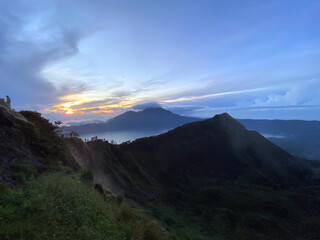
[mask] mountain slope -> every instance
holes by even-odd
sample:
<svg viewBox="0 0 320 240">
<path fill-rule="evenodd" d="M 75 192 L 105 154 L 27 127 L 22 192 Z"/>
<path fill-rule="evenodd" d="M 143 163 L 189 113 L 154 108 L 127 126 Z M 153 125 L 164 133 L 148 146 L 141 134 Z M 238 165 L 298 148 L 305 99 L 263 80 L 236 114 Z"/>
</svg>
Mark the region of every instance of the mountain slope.
<svg viewBox="0 0 320 240">
<path fill-rule="evenodd" d="M 105 185 L 108 191 L 115 191 L 112 189 L 121 189 L 128 190 L 127 185 L 135 185 L 128 182 L 130 178 L 139 179 L 145 186 L 140 189 L 148 189 L 147 184 L 160 184 L 164 189 L 179 183 L 188 177 L 201 177 L 218 178 L 224 180 L 235 180 L 240 177 L 245 178 L 250 181 L 257 184 L 279 188 L 296 184 L 301 180 L 311 179 L 313 175 L 306 161 L 296 158 L 272 143 L 255 131 L 249 131 L 237 121 L 225 113 L 207 120 L 190 123 L 177 128 L 158 136 L 138 139 L 130 143 L 125 143 L 118 145 L 110 144 L 101 140 L 84 143 L 79 140 L 69 139 L 69 146 L 74 157 L 82 167 L 91 169 L 99 175 L 111 176 L 111 172 L 121 173 L 122 177 L 114 177 L 110 189 Z M 123 179 L 121 186 L 113 181 Z M 105 172 L 101 172 L 103 168 Z"/>
<path fill-rule="evenodd" d="M 146 214 L 136 211 L 123 201 L 123 197 L 115 195 L 107 197 L 101 193 L 101 186 L 92 181 L 92 173 L 84 168 L 81 172 L 79 167 L 87 167 L 84 162 L 75 162 L 66 145 L 66 139 L 61 138 L 58 133 L 58 128 L 47 120 L 41 117 L 40 113 L 29 111 L 16 112 L 8 105 L 0 103 L 0 240 L 7 240 L 17 239 L 26 240 L 33 239 L 37 240 L 42 239 L 54 240 L 59 239 L 80 239 L 85 240 L 89 239 L 122 240 L 128 239 L 135 240 L 149 239 L 160 240 L 168 239 L 164 230 Z M 97 164 L 102 160 L 97 157 L 93 163 Z"/>
<path fill-rule="evenodd" d="M 177 128 L 159 136 L 141 139 L 139 139 L 130 144 L 124 144 L 120 145 L 120 151 L 123 153 L 129 152 L 145 171 L 149 172 L 161 182 L 164 178 L 168 185 L 175 183 L 177 178 L 183 174 L 194 176 L 216 177 L 226 179 L 234 179 L 240 176 L 248 176 L 251 180 L 262 181 L 277 184 L 283 184 L 291 182 L 300 178 L 309 177 L 310 172 L 303 166 L 303 162 L 295 158 L 266 139 L 256 132 L 246 130 L 242 125 L 227 114 L 221 114 L 205 121 L 191 123 Z"/>
<path fill-rule="evenodd" d="M 75 169 L 79 169 L 78 165 L 71 157 L 66 146 L 61 138 L 56 133 L 58 127 L 51 124 L 48 120 L 41 117 L 39 113 L 31 111 L 22 111 L 18 113 L 6 106 L 0 104 L 0 182 L 9 183 L 12 187 L 22 183 L 30 178 L 57 167 L 57 163 L 68 165 Z"/>
<path fill-rule="evenodd" d="M 175 114 L 167 110 L 160 108 L 148 108 L 144 110 L 137 112 L 132 111 L 126 112 L 116 117 L 115 117 L 104 123 L 94 123 L 77 126 L 66 127 L 65 130 L 70 131 L 75 131 L 81 135 L 82 134 L 112 131 L 142 130 L 163 130 L 172 129 L 176 127 L 187 123 L 196 121 L 201 120 L 196 118 L 186 117 Z"/>
<path fill-rule="evenodd" d="M 313 166 L 307 161 L 295 157 L 278 147 L 256 132 L 246 130 L 246 128 L 227 114 L 221 114 L 207 120 L 187 124 L 155 137 L 142 138 L 129 143 L 125 143 L 118 145 L 98 140 L 85 143 L 89 150 L 86 154 L 78 152 L 77 144 L 73 141 L 73 156 L 79 155 L 83 156 L 89 153 L 96 159 L 103 161 L 104 167 L 92 168 L 94 175 L 107 175 L 112 188 L 102 184 L 106 192 L 115 190 L 124 192 L 126 198 L 132 199 L 149 208 L 157 218 L 161 220 L 167 227 L 168 231 L 174 232 L 182 239 L 314 239 L 320 235 L 318 230 L 320 211 L 318 206 L 320 202 L 319 187 L 314 169 L 319 172 L 319 164 L 315 162 Z"/>
</svg>

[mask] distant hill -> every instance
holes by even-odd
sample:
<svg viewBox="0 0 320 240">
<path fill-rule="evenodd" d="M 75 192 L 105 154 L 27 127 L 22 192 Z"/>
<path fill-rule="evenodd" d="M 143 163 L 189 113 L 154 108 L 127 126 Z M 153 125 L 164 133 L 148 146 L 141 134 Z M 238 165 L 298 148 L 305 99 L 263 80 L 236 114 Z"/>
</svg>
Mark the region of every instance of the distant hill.
<svg viewBox="0 0 320 240">
<path fill-rule="evenodd" d="M 120 142 L 134 139 L 138 137 L 157 135 L 187 123 L 199 121 L 203 119 L 181 116 L 173 113 L 160 107 L 156 108 L 148 108 L 142 111 L 137 112 L 131 111 L 126 112 L 105 122 L 84 124 L 78 126 L 64 127 L 65 132 L 74 131 L 90 139 L 94 135 L 98 135 L 102 133 L 108 133 L 101 138 L 109 137 L 111 139 L 116 138 L 117 142 Z M 262 134 L 274 143 L 294 155 L 310 159 L 320 159 L 320 121 L 286 120 L 266 120 L 244 119 L 236 119 L 249 130 L 254 130 Z M 122 131 L 131 131 L 131 134 L 127 132 L 120 134 L 115 133 Z"/>
<path fill-rule="evenodd" d="M 93 123 L 76 126 L 66 127 L 65 128 L 66 131 L 75 131 L 81 135 L 83 134 L 103 132 L 111 131 L 146 130 L 153 130 L 172 129 L 178 126 L 188 123 L 200 120 L 201 119 L 196 118 L 180 116 L 162 108 L 157 107 L 155 108 L 148 108 L 144 110 L 136 112 L 130 111 L 124 113 L 111 119 L 106 122 L 102 123 Z"/>
<path fill-rule="evenodd" d="M 320 121 L 287 120 L 262 120 L 242 119 L 238 119 L 247 129 L 254 130 L 266 135 L 268 139 L 279 146 L 283 148 L 292 154 L 305 158 L 312 159 L 316 159 L 320 160 Z"/>
<path fill-rule="evenodd" d="M 320 121 L 315 121 L 293 120 L 265 120 L 245 119 L 238 119 L 238 121 L 244 125 L 247 129 L 251 129 L 259 132 L 264 133 L 276 135 L 280 135 L 281 134 L 288 137 L 303 137 L 316 135 L 320 135 Z"/>
</svg>

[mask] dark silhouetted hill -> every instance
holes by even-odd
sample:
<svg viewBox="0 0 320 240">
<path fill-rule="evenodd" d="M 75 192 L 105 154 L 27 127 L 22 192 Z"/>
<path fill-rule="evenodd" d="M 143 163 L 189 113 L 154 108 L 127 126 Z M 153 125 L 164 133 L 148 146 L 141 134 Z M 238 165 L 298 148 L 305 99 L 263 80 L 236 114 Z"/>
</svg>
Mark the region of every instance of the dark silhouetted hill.
<svg viewBox="0 0 320 240">
<path fill-rule="evenodd" d="M 100 181 L 101 185 L 108 191 L 121 191 L 125 193 L 125 197 L 136 201 L 150 209 L 154 215 L 165 225 L 183 239 L 312 239 L 320 235 L 319 228 L 320 203 L 317 173 L 320 167 L 319 163 L 301 159 L 291 155 L 256 132 L 247 130 L 242 124 L 235 120 L 227 114 L 221 114 L 207 120 L 189 123 L 158 136 L 138 139 L 130 143 L 125 143 L 118 145 L 99 140 L 79 144 L 74 140 L 69 143 L 74 157 L 91 168 Z M 105 180 L 102 176 L 109 176 Z"/>
</svg>

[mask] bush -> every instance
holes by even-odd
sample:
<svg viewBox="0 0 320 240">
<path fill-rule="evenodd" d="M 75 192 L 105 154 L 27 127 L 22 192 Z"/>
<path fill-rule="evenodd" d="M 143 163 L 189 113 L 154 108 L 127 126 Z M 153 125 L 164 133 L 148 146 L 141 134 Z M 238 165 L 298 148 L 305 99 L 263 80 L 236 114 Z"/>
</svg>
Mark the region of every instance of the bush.
<svg viewBox="0 0 320 240">
<path fill-rule="evenodd" d="M 92 182 L 93 180 L 93 176 L 94 178 L 92 171 L 88 169 L 83 169 L 81 172 L 81 179 L 83 180 Z"/>
<path fill-rule="evenodd" d="M 23 183 L 29 180 L 34 178 L 38 174 L 37 169 L 34 163 L 30 161 L 26 160 L 21 161 L 15 163 L 15 164 L 11 166 L 11 172 L 12 170 L 14 180 L 19 183 Z"/>
<path fill-rule="evenodd" d="M 118 218 L 119 221 L 123 221 L 128 222 L 137 220 L 137 218 L 138 218 L 136 214 L 130 206 L 125 203 L 124 203 L 120 206 L 120 210 L 117 218 Z"/>
<path fill-rule="evenodd" d="M 156 225 L 150 222 L 148 222 L 148 223 L 144 225 L 143 232 L 143 240 L 159 240 L 164 239 L 164 235 Z"/>
</svg>

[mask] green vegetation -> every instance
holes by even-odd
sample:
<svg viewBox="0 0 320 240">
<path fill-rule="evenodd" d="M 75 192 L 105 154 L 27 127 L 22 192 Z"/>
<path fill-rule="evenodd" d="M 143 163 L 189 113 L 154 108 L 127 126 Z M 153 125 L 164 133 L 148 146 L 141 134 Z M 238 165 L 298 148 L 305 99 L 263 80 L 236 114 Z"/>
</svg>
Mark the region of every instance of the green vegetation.
<svg viewBox="0 0 320 240">
<path fill-rule="evenodd" d="M 175 234 L 181 239 L 187 240 L 200 239 L 204 240 L 211 239 L 227 240 L 232 239 L 259 239 L 263 240 L 280 239 L 318 239 L 314 237 L 320 236 L 319 211 L 319 191 L 317 186 L 309 186 L 293 189 L 287 189 L 275 190 L 270 187 L 263 187 L 243 181 L 229 182 L 214 182 L 204 178 L 203 181 L 194 181 L 193 184 L 188 186 L 189 192 L 184 199 L 169 203 L 164 200 L 150 203 L 149 207 L 153 216 L 159 219 L 167 231 Z M 171 194 L 175 194 L 173 190 Z"/>
<path fill-rule="evenodd" d="M 0 240 L 31 239 L 29 240 L 44 239 L 73 239 L 152 240 L 159 240 L 166 239 L 166 237 L 158 224 L 124 203 L 123 196 L 106 196 L 100 185 L 100 192 L 93 183 L 93 174 L 91 170 L 82 170 L 72 157 L 64 139 L 59 136 L 58 122 L 54 125 L 42 117 L 39 113 L 30 111 L 22 111 L 18 113 L 1 104 L 0 109 L 0 119 L 2 124 L 0 128 L 0 175 Z"/>
<path fill-rule="evenodd" d="M 157 225 L 153 224 L 137 214 L 134 209 L 125 204 L 119 205 L 113 201 L 105 201 L 101 195 L 92 188 L 82 183 L 80 175 L 67 175 L 59 173 L 43 175 L 39 178 L 31 181 L 21 188 L 13 190 L 2 186 L 1 190 L 0 213 L 0 239 L 61 239 L 65 240 L 70 239 L 92 239 L 129 240 L 140 239 L 157 240 L 164 239 L 164 236 Z"/>
<path fill-rule="evenodd" d="M 0 119 L 2 124 L 0 130 L 0 152 L 1 158 L 0 165 L 2 181 L 10 183 L 11 186 L 15 186 L 23 184 L 26 181 L 40 175 L 45 172 L 52 171 L 57 171 L 63 169 L 66 165 L 71 166 L 74 170 L 79 169 L 78 165 L 70 156 L 69 151 L 64 141 L 57 133 L 58 128 L 47 120 L 41 117 L 40 113 L 29 111 L 22 111 L 18 113 L 13 110 L 0 105 Z"/>
</svg>

